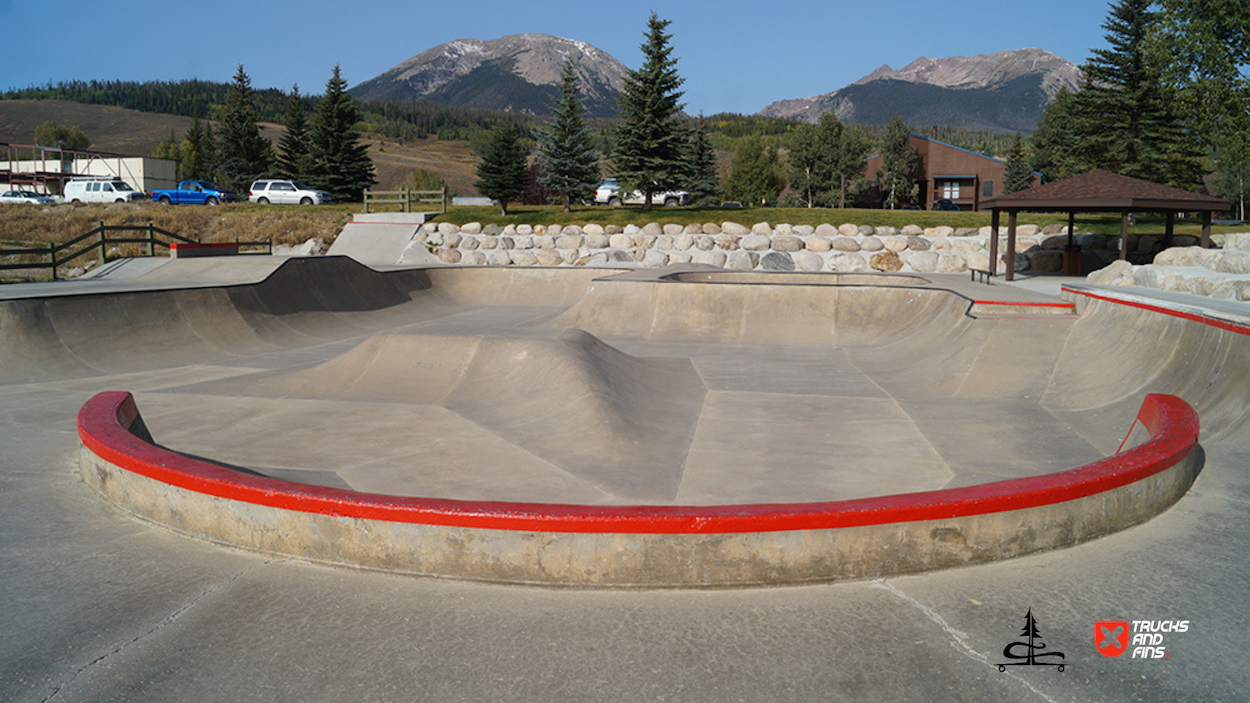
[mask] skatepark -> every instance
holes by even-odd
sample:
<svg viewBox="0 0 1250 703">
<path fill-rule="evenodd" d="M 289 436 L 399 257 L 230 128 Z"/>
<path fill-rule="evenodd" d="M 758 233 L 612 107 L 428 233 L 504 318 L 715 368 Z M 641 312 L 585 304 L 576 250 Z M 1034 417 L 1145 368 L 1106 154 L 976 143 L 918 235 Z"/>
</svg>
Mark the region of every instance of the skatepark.
<svg viewBox="0 0 1250 703">
<path fill-rule="evenodd" d="M 1242 592 L 1247 398 L 1245 305 L 1067 281 L 1061 296 L 954 275 L 733 273 L 690 266 L 654 270 L 445 268 L 374 270 L 343 256 L 134 262 L 131 272 L 60 284 L 27 284 L 0 289 L 0 408 L 9 560 L 5 686 L 14 698 L 49 700 L 314 698 L 444 699 L 1057 700 L 1232 700 L 1247 673 L 1220 661 L 1247 639 L 1228 600 Z M 1165 663 L 1106 659 L 1090 643 L 1094 620 L 1186 619 L 1196 624 Z M 1052 647 L 1067 652 L 1068 671 L 998 671 L 997 663 L 1030 608 Z"/>
</svg>

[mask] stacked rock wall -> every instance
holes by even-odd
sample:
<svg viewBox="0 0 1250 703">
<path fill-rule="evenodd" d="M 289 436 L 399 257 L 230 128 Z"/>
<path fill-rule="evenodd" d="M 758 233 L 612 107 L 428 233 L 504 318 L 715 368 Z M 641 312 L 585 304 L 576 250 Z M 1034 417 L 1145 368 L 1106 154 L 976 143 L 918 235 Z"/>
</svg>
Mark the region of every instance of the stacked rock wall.
<svg viewBox="0 0 1250 703">
<path fill-rule="evenodd" d="M 959 229 L 944 226 L 927 228 L 911 225 L 901 228 L 849 224 L 820 226 L 759 223 L 751 227 L 733 222 L 681 225 L 652 223 L 643 226 L 559 225 L 495 225 L 438 223 L 428 225 L 416 244 L 425 246 L 445 263 L 454 265 L 639 267 L 656 268 L 671 264 L 704 264 L 731 270 L 954 273 L 989 268 L 990 227 Z M 1017 229 L 1016 271 L 1055 272 L 1062 270 L 1062 253 L 1067 244 L 1066 227 L 1023 225 Z M 1088 268 L 1100 267 L 1118 257 L 1119 238 L 1093 234 L 1076 234 L 1073 240 L 1082 247 Z M 1152 237 L 1130 237 L 1130 251 L 1152 253 L 1158 242 Z M 1006 227 L 999 227 L 999 272 L 1005 272 Z M 1193 237 L 1176 237 L 1180 244 L 1196 243 Z"/>
<path fill-rule="evenodd" d="M 1159 253 L 1150 264 L 1135 266 L 1127 262 L 1117 261 L 1103 269 L 1090 274 L 1087 279 L 1091 284 L 1115 286 L 1136 286 L 1229 300 L 1250 301 L 1250 232 L 1211 236 L 1213 245 L 1220 248 L 1205 249 L 1197 246 L 1180 246 L 1167 249 Z"/>
</svg>

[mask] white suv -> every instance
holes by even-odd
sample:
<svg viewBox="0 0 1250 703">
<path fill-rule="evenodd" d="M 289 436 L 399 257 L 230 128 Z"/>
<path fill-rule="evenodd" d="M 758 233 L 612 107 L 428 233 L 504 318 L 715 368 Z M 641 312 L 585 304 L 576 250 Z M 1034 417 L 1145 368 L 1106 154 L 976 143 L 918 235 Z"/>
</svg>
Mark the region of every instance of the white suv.
<svg viewBox="0 0 1250 703">
<path fill-rule="evenodd" d="M 620 194 L 620 187 L 617 179 L 607 179 L 601 183 L 596 191 L 595 198 L 595 203 L 616 206 L 624 204 L 644 204 L 645 200 L 644 196 L 640 191 L 636 191 L 623 197 Z M 652 203 L 672 207 L 689 204 L 690 197 L 688 191 L 659 191 L 652 194 Z"/>
<path fill-rule="evenodd" d="M 329 192 L 313 189 L 299 182 L 290 180 L 280 180 L 264 179 L 253 182 L 250 188 L 249 201 L 257 203 L 266 204 L 270 203 L 281 204 L 331 204 L 331 198 Z"/>
</svg>

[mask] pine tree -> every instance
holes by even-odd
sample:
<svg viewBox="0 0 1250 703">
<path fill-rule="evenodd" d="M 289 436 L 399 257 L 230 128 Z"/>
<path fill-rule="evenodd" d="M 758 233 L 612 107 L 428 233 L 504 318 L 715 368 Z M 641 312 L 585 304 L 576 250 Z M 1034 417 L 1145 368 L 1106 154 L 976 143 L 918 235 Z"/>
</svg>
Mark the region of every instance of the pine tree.
<svg viewBox="0 0 1250 703">
<path fill-rule="evenodd" d="M 705 120 L 701 114 L 695 125 L 689 145 L 687 161 L 689 171 L 686 182 L 686 188 L 690 194 L 691 203 L 697 207 L 715 207 L 722 199 L 723 191 L 720 187 L 720 176 L 715 152 L 708 137 Z"/>
<path fill-rule="evenodd" d="M 887 125 L 882 154 L 882 163 L 876 175 L 876 185 L 886 196 L 885 201 L 892 210 L 900 203 L 907 204 L 917 196 L 919 188 L 917 178 L 919 167 L 919 158 L 911 143 L 909 128 L 897 114 Z"/>
<path fill-rule="evenodd" d="M 1007 194 L 1018 192 L 1027 189 L 1030 185 L 1031 172 L 1024 143 L 1021 134 L 1017 131 L 1010 151 L 1007 158 L 1002 193 Z"/>
<path fill-rule="evenodd" d="M 260 135 L 258 121 L 254 114 L 253 95 L 250 79 L 240 64 L 224 109 L 217 145 L 215 166 L 222 185 L 230 189 L 242 192 L 248 190 L 251 182 L 266 175 L 272 161 L 272 144 Z"/>
<path fill-rule="evenodd" d="M 326 86 L 326 91 L 311 122 L 309 145 L 313 164 L 311 178 L 312 184 L 329 192 L 335 202 L 348 202 L 361 200 L 364 191 L 376 182 L 374 168 L 368 154 L 367 146 L 360 143 L 356 124 L 360 118 L 353 97 L 346 93 L 347 83 L 340 75 L 340 67 L 336 64 Z"/>
<path fill-rule="evenodd" d="M 559 95 L 553 107 L 553 119 L 548 125 L 538 131 L 536 156 L 540 170 L 536 181 L 562 201 L 565 214 L 571 212 L 571 202 L 591 199 L 600 180 L 599 159 L 593 144 L 593 135 L 584 118 L 584 110 L 579 94 L 574 63 L 571 57 L 565 60 L 561 78 Z"/>
<path fill-rule="evenodd" d="M 780 163 L 776 148 L 765 144 L 762 138 L 757 135 L 752 135 L 742 140 L 731 162 L 731 171 L 726 185 L 728 193 L 731 198 L 753 206 L 761 205 L 766 206 L 774 204 L 787 185 Z"/>
<path fill-rule="evenodd" d="M 1075 147 L 1078 157 L 1088 166 L 1178 187 L 1196 188 L 1200 183 L 1202 169 L 1195 146 L 1186 130 L 1179 109 L 1181 96 L 1164 81 L 1165 58 L 1152 49 L 1151 35 L 1160 25 L 1159 15 L 1150 9 L 1154 0 L 1120 0 L 1112 5 L 1104 27 L 1109 48 L 1096 50 L 1083 67 L 1086 87 L 1076 96 L 1073 106 L 1073 125 L 1077 138 Z"/>
<path fill-rule="evenodd" d="M 498 201 L 502 216 L 506 217 L 508 203 L 521 197 L 526 190 L 529 173 L 526 150 L 522 145 L 516 129 L 510 122 L 504 122 L 493 130 L 489 142 L 483 147 L 481 160 L 476 169 L 477 180 L 474 184 L 480 194 Z"/>
<path fill-rule="evenodd" d="M 1041 173 L 1047 182 L 1071 177 L 1089 170 L 1074 152 L 1077 138 L 1073 125 L 1075 119 L 1073 112 L 1074 94 L 1063 86 L 1047 107 L 1036 130 L 1030 139 L 1031 154 L 1030 169 Z"/>
<path fill-rule="evenodd" d="M 650 211 L 654 193 L 681 188 L 686 172 L 685 156 L 687 136 L 680 114 L 683 104 L 679 102 L 684 91 L 678 90 L 685 80 L 676 73 L 676 59 L 671 57 L 670 36 L 664 32 L 671 21 L 661 20 L 652 12 L 642 50 L 645 58 L 643 67 L 628 72 L 618 101 L 622 122 L 618 128 L 613 156 L 616 175 L 624 192 L 639 191 L 644 195 L 644 211 Z"/>
<path fill-rule="evenodd" d="M 286 131 L 279 140 L 278 172 L 285 178 L 301 181 L 309 180 L 314 170 L 310 148 L 307 121 L 302 98 L 299 93 L 298 85 L 293 85 L 285 121 Z"/>
</svg>

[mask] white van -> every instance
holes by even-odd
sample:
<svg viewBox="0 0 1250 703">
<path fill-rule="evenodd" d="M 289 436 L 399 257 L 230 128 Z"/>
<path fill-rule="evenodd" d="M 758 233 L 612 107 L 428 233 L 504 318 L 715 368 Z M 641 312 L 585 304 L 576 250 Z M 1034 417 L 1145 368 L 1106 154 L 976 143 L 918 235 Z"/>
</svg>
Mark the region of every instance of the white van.
<svg viewBox="0 0 1250 703">
<path fill-rule="evenodd" d="M 65 187 L 63 197 L 66 202 L 123 202 L 146 199 L 144 192 L 134 190 L 130 185 L 120 179 L 112 178 L 77 178 L 71 180 Z"/>
</svg>

